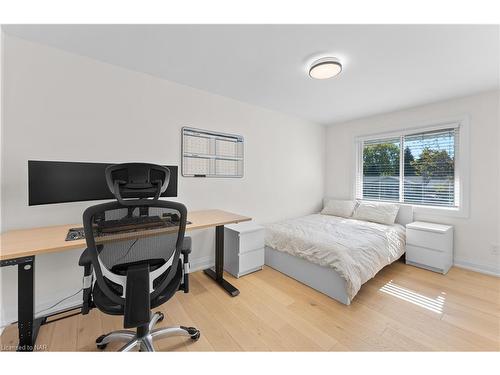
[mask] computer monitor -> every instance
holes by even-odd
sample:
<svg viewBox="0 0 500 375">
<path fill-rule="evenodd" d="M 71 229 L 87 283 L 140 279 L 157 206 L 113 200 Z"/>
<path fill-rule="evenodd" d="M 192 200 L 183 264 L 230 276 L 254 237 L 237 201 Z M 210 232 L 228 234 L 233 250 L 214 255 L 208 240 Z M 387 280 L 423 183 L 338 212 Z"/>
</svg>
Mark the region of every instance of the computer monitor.
<svg viewBox="0 0 500 375">
<path fill-rule="evenodd" d="M 28 160 L 28 179 L 29 201 L 30 206 L 36 205 L 71 202 L 82 201 L 114 199 L 114 195 L 110 192 L 105 179 L 105 170 L 111 163 L 66 162 L 58 161 L 38 161 Z M 161 197 L 177 197 L 178 166 L 166 166 L 170 171 L 170 180 L 167 188 Z"/>
</svg>

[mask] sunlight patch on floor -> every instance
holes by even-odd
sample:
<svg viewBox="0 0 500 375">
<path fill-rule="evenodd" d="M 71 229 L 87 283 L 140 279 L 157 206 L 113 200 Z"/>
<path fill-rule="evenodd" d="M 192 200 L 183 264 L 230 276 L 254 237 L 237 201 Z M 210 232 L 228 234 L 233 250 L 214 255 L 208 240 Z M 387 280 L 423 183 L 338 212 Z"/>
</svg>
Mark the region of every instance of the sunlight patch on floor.
<svg viewBox="0 0 500 375">
<path fill-rule="evenodd" d="M 414 304 L 418 306 L 434 312 L 440 314 L 442 313 L 445 301 L 445 293 L 443 292 L 435 298 L 430 298 L 411 290 L 407 289 L 396 284 L 391 280 L 382 287 L 380 291 L 395 297 Z"/>
</svg>

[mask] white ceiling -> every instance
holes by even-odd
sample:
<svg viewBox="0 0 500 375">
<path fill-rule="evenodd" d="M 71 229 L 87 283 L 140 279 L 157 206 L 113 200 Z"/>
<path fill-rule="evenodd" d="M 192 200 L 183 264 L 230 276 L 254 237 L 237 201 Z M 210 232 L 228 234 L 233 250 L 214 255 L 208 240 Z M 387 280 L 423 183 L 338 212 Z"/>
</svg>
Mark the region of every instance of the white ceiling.
<svg viewBox="0 0 500 375">
<path fill-rule="evenodd" d="M 7 34 L 49 45 L 102 61 L 147 73 L 186 85 L 323 124 L 328 124 L 404 108 L 492 89 L 499 88 L 499 25 L 240 25 L 10 25 L 2 27 Z M 312 59 L 326 55 L 338 57 L 344 64 L 343 73 L 334 79 L 319 81 L 308 77 L 307 68 Z"/>
</svg>

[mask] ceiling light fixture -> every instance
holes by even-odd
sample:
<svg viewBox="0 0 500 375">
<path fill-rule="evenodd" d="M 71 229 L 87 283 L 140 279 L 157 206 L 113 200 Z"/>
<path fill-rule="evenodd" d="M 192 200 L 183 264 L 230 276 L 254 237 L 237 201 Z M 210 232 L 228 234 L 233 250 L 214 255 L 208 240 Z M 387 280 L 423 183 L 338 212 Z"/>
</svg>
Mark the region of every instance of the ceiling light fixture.
<svg viewBox="0 0 500 375">
<path fill-rule="evenodd" d="M 316 79 L 327 79 L 335 76 L 341 73 L 342 69 L 342 65 L 338 59 L 334 57 L 324 57 L 313 62 L 309 70 L 309 77 Z"/>
</svg>

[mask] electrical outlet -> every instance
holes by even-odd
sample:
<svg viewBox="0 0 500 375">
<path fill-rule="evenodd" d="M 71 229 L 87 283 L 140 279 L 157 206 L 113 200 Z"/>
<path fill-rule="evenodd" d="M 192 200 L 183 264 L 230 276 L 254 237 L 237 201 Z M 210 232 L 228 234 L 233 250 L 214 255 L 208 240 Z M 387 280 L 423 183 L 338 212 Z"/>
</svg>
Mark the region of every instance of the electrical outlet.
<svg viewBox="0 0 500 375">
<path fill-rule="evenodd" d="M 496 255 L 500 254 L 500 245 L 496 244 L 492 243 L 494 244 L 491 244 L 490 249 L 491 253 Z"/>
</svg>

